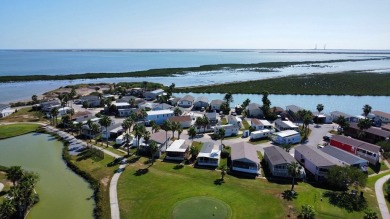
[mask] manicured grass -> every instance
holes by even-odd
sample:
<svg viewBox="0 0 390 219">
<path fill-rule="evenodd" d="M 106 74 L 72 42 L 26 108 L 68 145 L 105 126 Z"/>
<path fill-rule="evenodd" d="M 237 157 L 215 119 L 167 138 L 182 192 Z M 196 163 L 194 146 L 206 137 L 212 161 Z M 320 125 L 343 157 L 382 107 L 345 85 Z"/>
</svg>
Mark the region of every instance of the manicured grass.
<svg viewBox="0 0 390 219">
<path fill-rule="evenodd" d="M 231 217 L 231 210 L 229 206 L 225 203 L 219 200 L 213 198 L 201 196 L 202 197 L 194 197 L 190 198 L 177 202 L 173 210 L 172 214 L 172 218 L 177 219 L 188 218 L 192 218 L 195 216 L 198 218 L 212 218 L 219 219 L 217 218 L 223 219 Z"/>
<path fill-rule="evenodd" d="M 244 130 L 248 130 L 250 126 L 250 125 L 247 120 L 243 119 L 242 122 L 243 128 Z"/>
<path fill-rule="evenodd" d="M 35 124 L 20 123 L 18 124 L 1 125 L 0 128 L 0 139 L 3 139 L 17 136 L 32 132 L 36 130 L 40 126 L 39 124 Z"/>
<path fill-rule="evenodd" d="M 389 169 L 386 164 L 382 161 L 381 163 L 380 161 L 380 165 L 379 170 L 376 166 L 374 170 L 374 167 L 371 165 L 369 165 L 368 169 L 367 173 L 368 171 L 368 175 L 375 174 L 379 172 L 380 171 L 384 171 Z"/>
<path fill-rule="evenodd" d="M 255 140 L 251 141 L 248 141 L 249 144 L 255 145 L 270 142 L 268 141 L 272 141 L 270 139 L 266 138 L 264 139 Z"/>
<path fill-rule="evenodd" d="M 220 176 L 220 172 L 211 170 L 199 169 L 188 166 L 178 169 L 175 164 L 163 162 L 159 159 L 153 166 L 145 165 L 144 162 L 148 158 L 140 158 L 140 160 L 128 166 L 119 179 L 118 188 L 118 192 L 121 216 L 123 218 L 172 218 L 172 212 L 178 202 L 193 197 L 205 196 L 223 201 L 232 208 L 232 218 L 286 218 L 290 208 L 292 209 L 290 213 L 292 218 L 297 217 L 302 204 L 308 204 L 312 205 L 317 213 L 316 218 L 362 218 L 364 212 L 348 212 L 347 210 L 339 208 L 330 204 L 328 198 L 320 198 L 327 190 L 315 187 L 310 184 L 300 182 L 295 186 L 295 190 L 298 194 L 296 198 L 291 201 L 283 200 L 282 193 L 291 187 L 290 180 L 273 183 L 263 179 L 254 179 L 240 178 L 230 175 L 225 175 L 225 183 L 219 183 Z M 379 213 L 373 187 L 368 183 L 368 188 L 364 189 L 364 196 L 368 202 L 368 206 Z"/>
<path fill-rule="evenodd" d="M 226 117 L 222 117 L 224 118 L 221 118 L 221 122 L 223 126 L 224 125 L 228 124 L 227 118 Z"/>
<path fill-rule="evenodd" d="M 101 200 L 102 208 L 102 217 L 107 219 L 111 218 L 110 208 L 109 193 L 109 186 L 110 180 L 112 176 L 117 169 L 118 165 L 107 167 L 107 165 L 115 159 L 105 154 L 105 158 L 101 160 L 88 157 L 76 156 L 71 156 L 72 162 L 76 165 L 82 170 L 91 174 L 95 179 L 99 180 L 100 184 L 100 188 L 102 192 L 99 195 Z"/>
<path fill-rule="evenodd" d="M 228 89 L 231 93 L 240 94 L 260 94 L 264 91 L 267 91 L 271 94 L 291 94 L 314 95 L 377 95 L 390 96 L 390 75 L 388 74 L 367 73 L 357 72 L 346 72 L 344 73 L 320 74 L 293 76 L 252 81 L 221 84 L 204 86 L 177 88 L 175 92 L 182 92 L 186 93 L 190 92 L 201 93 L 225 93 Z"/>
<path fill-rule="evenodd" d="M 125 155 L 126 153 L 123 152 L 116 149 L 109 145 L 110 146 L 106 147 L 106 141 L 105 143 L 104 141 L 102 146 L 101 142 L 96 143 L 95 141 L 94 146 L 96 146 L 106 150 L 118 155 L 121 156 Z"/>
<path fill-rule="evenodd" d="M 20 109 L 16 112 L 6 117 L 0 119 L 0 122 L 49 122 L 44 116 L 42 112 L 38 111 L 34 111 L 31 107 L 27 107 Z"/>
</svg>

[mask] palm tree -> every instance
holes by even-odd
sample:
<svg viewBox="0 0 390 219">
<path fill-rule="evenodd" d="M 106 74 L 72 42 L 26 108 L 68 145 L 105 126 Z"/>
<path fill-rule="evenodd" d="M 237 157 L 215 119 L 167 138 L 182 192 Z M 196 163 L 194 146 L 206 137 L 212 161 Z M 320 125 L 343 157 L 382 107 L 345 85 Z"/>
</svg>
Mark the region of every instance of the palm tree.
<svg viewBox="0 0 390 219">
<path fill-rule="evenodd" d="M 99 124 L 104 127 L 105 127 L 106 133 L 105 131 L 106 137 L 106 147 L 108 147 L 108 141 L 109 135 L 108 130 L 108 126 L 110 126 L 112 122 L 111 118 L 105 115 L 99 120 Z"/>
<path fill-rule="evenodd" d="M 192 160 L 195 160 L 199 153 L 199 151 L 196 147 L 192 146 L 190 148 L 190 152 Z"/>
<path fill-rule="evenodd" d="M 97 140 L 99 136 L 100 138 L 99 132 L 100 134 L 101 129 L 99 125 L 96 123 L 92 123 L 91 128 L 92 136 L 96 136 L 94 137 L 95 143 Z"/>
<path fill-rule="evenodd" d="M 174 110 L 174 115 L 176 116 L 180 116 L 182 114 L 182 110 L 180 108 L 176 107 Z"/>
<path fill-rule="evenodd" d="M 288 172 L 289 174 L 292 178 L 292 184 L 291 191 L 295 190 L 294 189 L 295 182 L 295 178 L 299 176 L 300 175 L 301 167 L 297 162 L 294 161 L 292 162 L 288 165 Z"/>
<path fill-rule="evenodd" d="M 232 101 L 233 103 L 233 98 L 232 93 L 229 92 L 225 94 L 224 99 L 227 104 L 228 102 L 228 106 Z"/>
<path fill-rule="evenodd" d="M 372 108 L 370 105 L 366 104 L 367 105 L 364 105 L 362 109 L 363 111 L 364 116 L 367 118 L 368 114 L 371 112 Z"/>
<path fill-rule="evenodd" d="M 70 117 L 68 114 L 61 117 L 61 123 L 65 126 L 63 127 L 67 126 L 70 121 Z"/>
<path fill-rule="evenodd" d="M 86 101 L 85 101 L 82 103 L 82 107 L 86 109 L 89 107 L 89 103 Z"/>
<path fill-rule="evenodd" d="M 151 133 L 149 131 L 145 131 L 143 135 L 143 137 L 146 145 L 147 147 L 151 136 Z"/>
<path fill-rule="evenodd" d="M 167 137 L 168 139 L 167 134 L 170 129 L 171 131 L 171 126 L 172 126 L 171 122 L 169 120 L 165 120 L 162 125 L 161 127 L 163 131 L 164 130 L 166 133 L 166 149 L 167 147 L 168 141 Z"/>
<path fill-rule="evenodd" d="M 81 134 L 81 132 L 83 124 L 84 123 L 80 122 L 76 124 L 76 128 L 78 131 L 80 136 Z"/>
<path fill-rule="evenodd" d="M 129 146 L 130 142 L 131 136 L 129 133 L 126 133 L 124 136 L 126 144 L 127 150 L 127 155 L 130 156 L 130 144 Z"/>
<path fill-rule="evenodd" d="M 226 174 L 226 165 L 225 164 L 221 166 L 221 180 L 224 181 L 224 177 Z"/>
<path fill-rule="evenodd" d="M 218 137 L 219 137 L 221 141 L 221 145 L 223 145 L 222 142 L 225 136 L 226 132 L 224 128 L 220 128 L 218 131 Z"/>
<path fill-rule="evenodd" d="M 93 123 L 91 119 L 88 119 L 87 122 L 88 127 L 90 131 L 91 134 L 92 132 L 92 127 Z M 90 137 L 90 141 L 91 143 L 91 139 Z"/>
<path fill-rule="evenodd" d="M 349 127 L 349 123 L 345 117 L 343 116 L 339 116 L 335 122 L 338 124 L 339 124 L 340 128 L 344 131 L 345 129 Z"/>
<path fill-rule="evenodd" d="M 195 125 L 200 129 L 200 127 L 204 126 L 203 125 L 203 121 L 202 117 L 197 117 L 195 121 Z"/>
<path fill-rule="evenodd" d="M 243 101 L 242 105 L 241 105 L 243 109 L 247 107 L 250 103 L 251 102 L 250 99 L 247 98 L 245 101 Z"/>
<path fill-rule="evenodd" d="M 134 98 L 130 98 L 129 103 L 132 108 L 134 108 L 134 107 L 136 103 Z"/>
<path fill-rule="evenodd" d="M 129 118 L 127 118 L 123 121 L 122 126 L 123 130 L 124 129 L 127 134 L 128 132 L 131 128 L 132 124 L 133 121 Z"/>
<path fill-rule="evenodd" d="M 358 136 L 361 138 L 365 135 L 365 131 L 363 130 L 366 130 L 370 128 L 371 126 L 371 122 L 370 120 L 366 118 L 367 119 L 360 119 L 357 125 L 359 128 L 359 132 Z"/>
<path fill-rule="evenodd" d="M 306 138 L 308 133 L 309 127 L 309 125 L 312 120 L 313 115 L 312 115 L 311 111 L 306 111 L 306 112 L 303 118 L 303 122 L 305 129 L 305 136 Z"/>
<path fill-rule="evenodd" d="M 270 110 L 271 102 L 268 97 L 269 95 L 270 94 L 266 91 L 264 91 L 262 92 L 263 96 L 262 98 L 263 106 L 261 108 L 263 112 L 265 117 L 267 118 L 269 115 Z"/>
<path fill-rule="evenodd" d="M 181 128 L 181 124 L 178 122 L 172 122 L 171 129 L 173 135 L 171 136 L 174 137 L 174 133 Z"/>
<path fill-rule="evenodd" d="M 152 127 L 152 133 L 157 132 L 161 129 L 159 125 L 155 124 L 153 124 Z"/>
<path fill-rule="evenodd" d="M 188 134 L 191 138 L 192 140 L 192 142 L 197 133 L 195 127 L 194 126 L 190 126 L 190 128 L 188 130 Z"/>
<path fill-rule="evenodd" d="M 315 217 L 315 212 L 314 208 L 310 205 L 302 205 L 302 208 L 300 214 L 301 218 L 306 219 L 314 219 Z"/>
<path fill-rule="evenodd" d="M 322 104 L 318 104 L 316 108 L 317 108 L 317 110 L 319 113 L 320 115 L 321 111 L 323 111 L 324 107 L 324 105 Z"/>
<path fill-rule="evenodd" d="M 37 95 L 32 95 L 32 100 L 35 105 L 38 101 L 38 99 Z"/>
<path fill-rule="evenodd" d="M 12 200 L 8 199 L 4 199 L 2 204 L 0 206 L 0 218 L 4 219 L 13 218 L 11 217 L 16 211 L 16 210 Z"/>
<path fill-rule="evenodd" d="M 8 180 L 12 181 L 13 185 L 15 186 L 18 181 L 23 177 L 23 171 L 21 167 L 22 166 L 11 166 L 7 171 L 6 175 Z"/>
<path fill-rule="evenodd" d="M 205 115 L 203 115 L 202 122 L 202 124 L 204 128 L 204 133 L 206 129 L 206 128 L 210 123 L 210 122 L 207 116 Z"/>
<path fill-rule="evenodd" d="M 181 124 L 177 130 L 178 132 L 178 139 L 180 139 L 180 136 L 183 131 L 183 126 L 182 128 Z"/>
<path fill-rule="evenodd" d="M 57 118 L 59 111 L 58 113 L 58 108 L 52 108 L 50 112 L 51 116 L 53 120 L 53 124 L 54 126 L 57 124 L 56 120 L 57 122 Z"/>
<path fill-rule="evenodd" d="M 137 152 L 139 155 L 140 150 L 139 152 L 140 148 L 140 138 L 144 135 L 145 129 L 146 128 L 142 125 L 137 124 L 134 126 L 135 136 L 137 139 Z"/>
<path fill-rule="evenodd" d="M 144 121 L 147 117 L 148 115 L 146 110 L 145 109 L 141 109 L 138 115 L 138 117 L 139 119 Z"/>
<path fill-rule="evenodd" d="M 154 163 L 154 156 L 157 151 L 158 151 L 158 147 L 156 142 L 152 141 L 149 146 L 150 154 L 151 152 L 152 166 Z"/>
</svg>

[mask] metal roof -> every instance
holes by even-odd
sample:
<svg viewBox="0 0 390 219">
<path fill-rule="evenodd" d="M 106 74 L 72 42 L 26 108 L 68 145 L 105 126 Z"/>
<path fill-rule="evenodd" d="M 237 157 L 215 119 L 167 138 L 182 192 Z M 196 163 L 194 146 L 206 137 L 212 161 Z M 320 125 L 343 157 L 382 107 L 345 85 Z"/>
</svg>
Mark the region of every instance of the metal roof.
<svg viewBox="0 0 390 219">
<path fill-rule="evenodd" d="M 245 142 L 242 142 L 238 143 L 231 145 L 231 160 L 237 160 L 242 159 L 244 158 L 253 162 L 257 164 L 261 162 L 260 161 L 258 157 L 257 152 L 254 146 L 246 143 Z"/>
<path fill-rule="evenodd" d="M 310 147 L 305 145 L 302 145 L 300 146 L 295 147 L 295 155 L 297 151 L 298 152 L 303 156 L 305 160 L 308 160 L 316 166 L 319 167 L 331 166 L 338 165 L 338 161 L 334 158 L 327 154 L 317 149 L 314 149 Z M 299 157 L 294 157 L 298 160 L 302 159 Z"/>
<path fill-rule="evenodd" d="M 332 140 L 335 141 L 341 142 L 341 143 L 350 145 L 351 146 L 364 149 L 370 151 L 370 152 L 379 153 L 380 148 L 379 146 L 364 142 L 365 141 L 358 140 L 350 137 L 338 135 L 333 135 L 330 142 L 332 145 Z"/>
<path fill-rule="evenodd" d="M 264 155 L 267 155 L 268 158 L 270 163 L 274 166 L 275 165 L 285 164 L 289 164 L 296 160 L 291 155 L 281 148 L 277 146 L 272 146 L 270 147 L 265 147 L 264 150 Z"/>
<path fill-rule="evenodd" d="M 368 161 L 364 159 L 350 153 L 338 148 L 331 146 L 327 146 L 320 149 L 320 150 L 342 161 L 350 165 L 352 165 L 360 163 L 368 163 Z"/>
</svg>

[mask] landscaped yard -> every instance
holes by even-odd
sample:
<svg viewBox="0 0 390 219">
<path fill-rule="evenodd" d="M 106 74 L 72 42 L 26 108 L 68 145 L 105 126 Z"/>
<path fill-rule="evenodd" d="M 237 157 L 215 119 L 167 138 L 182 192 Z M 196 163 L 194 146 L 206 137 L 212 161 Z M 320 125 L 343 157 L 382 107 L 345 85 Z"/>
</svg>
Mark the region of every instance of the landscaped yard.
<svg viewBox="0 0 390 219">
<path fill-rule="evenodd" d="M 122 218 L 172 218 L 175 206 L 183 200 L 194 197 L 200 197 L 205 196 L 219 200 L 227 204 L 232 209 L 232 218 L 286 218 L 291 206 L 291 211 L 292 217 L 296 217 L 302 205 L 307 204 L 314 206 L 318 218 L 362 218 L 364 212 L 351 212 L 331 205 L 325 197 L 321 201 L 321 197 L 327 190 L 315 187 L 306 183 L 300 183 L 294 187 L 298 194 L 296 199 L 290 201 L 284 200 L 281 193 L 291 187 L 290 180 L 283 182 L 273 183 L 269 182 L 265 179 L 249 179 L 226 175 L 224 183 L 218 183 L 221 176 L 220 171 L 216 171 L 204 169 L 198 169 L 191 166 L 186 166 L 178 169 L 176 164 L 163 162 L 159 160 L 152 166 L 144 163 L 148 158 L 140 158 L 139 160 L 129 165 L 120 177 L 118 185 L 118 193 L 121 215 Z M 364 196 L 367 200 L 368 206 L 379 213 L 373 188 L 369 183 L 370 187 L 364 190 Z"/>
<path fill-rule="evenodd" d="M 13 137 L 21 135 L 35 131 L 35 130 L 41 125 L 37 124 L 19 123 L 18 124 L 2 125 L 0 125 L 0 139 L 4 139 L 6 138 Z"/>
</svg>

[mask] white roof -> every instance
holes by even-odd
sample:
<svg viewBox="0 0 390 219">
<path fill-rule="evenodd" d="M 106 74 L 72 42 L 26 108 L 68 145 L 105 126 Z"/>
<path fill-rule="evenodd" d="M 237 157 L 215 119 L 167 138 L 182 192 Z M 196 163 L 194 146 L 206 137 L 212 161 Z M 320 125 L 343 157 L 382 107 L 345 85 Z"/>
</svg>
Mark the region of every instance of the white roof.
<svg viewBox="0 0 390 219">
<path fill-rule="evenodd" d="M 124 102 L 119 102 L 118 104 L 118 102 L 114 104 L 117 106 L 128 106 L 131 104 Z"/>
<path fill-rule="evenodd" d="M 121 141 L 124 137 L 124 135 L 120 135 L 115 139 L 121 139 Z"/>
<path fill-rule="evenodd" d="M 171 110 L 158 110 L 156 111 L 147 111 L 147 114 L 150 115 L 156 115 L 167 114 L 171 114 L 175 113 Z"/>
<path fill-rule="evenodd" d="M 175 140 L 167 149 L 166 152 L 185 152 L 187 150 L 188 146 L 189 145 L 185 145 L 185 140 L 183 139 L 177 139 L 179 140 Z"/>
<path fill-rule="evenodd" d="M 260 130 L 251 132 L 251 133 L 256 134 L 263 133 L 267 133 L 271 132 L 271 131 L 267 129 L 262 129 L 264 130 Z"/>
<path fill-rule="evenodd" d="M 265 126 L 272 126 L 272 124 L 267 120 L 260 120 L 261 123 Z"/>
<path fill-rule="evenodd" d="M 299 127 L 290 121 L 283 121 L 285 124 L 292 128 L 296 128 Z"/>
<path fill-rule="evenodd" d="M 286 130 L 284 131 L 283 131 L 275 133 L 275 135 L 277 135 L 281 137 L 286 137 L 294 135 L 299 134 L 297 131 L 293 130 Z"/>
<path fill-rule="evenodd" d="M 218 145 L 214 145 L 214 146 L 211 152 L 209 153 L 205 153 L 199 152 L 198 157 L 204 157 L 213 158 L 217 158 L 219 157 L 221 153 L 220 146 Z"/>
</svg>

